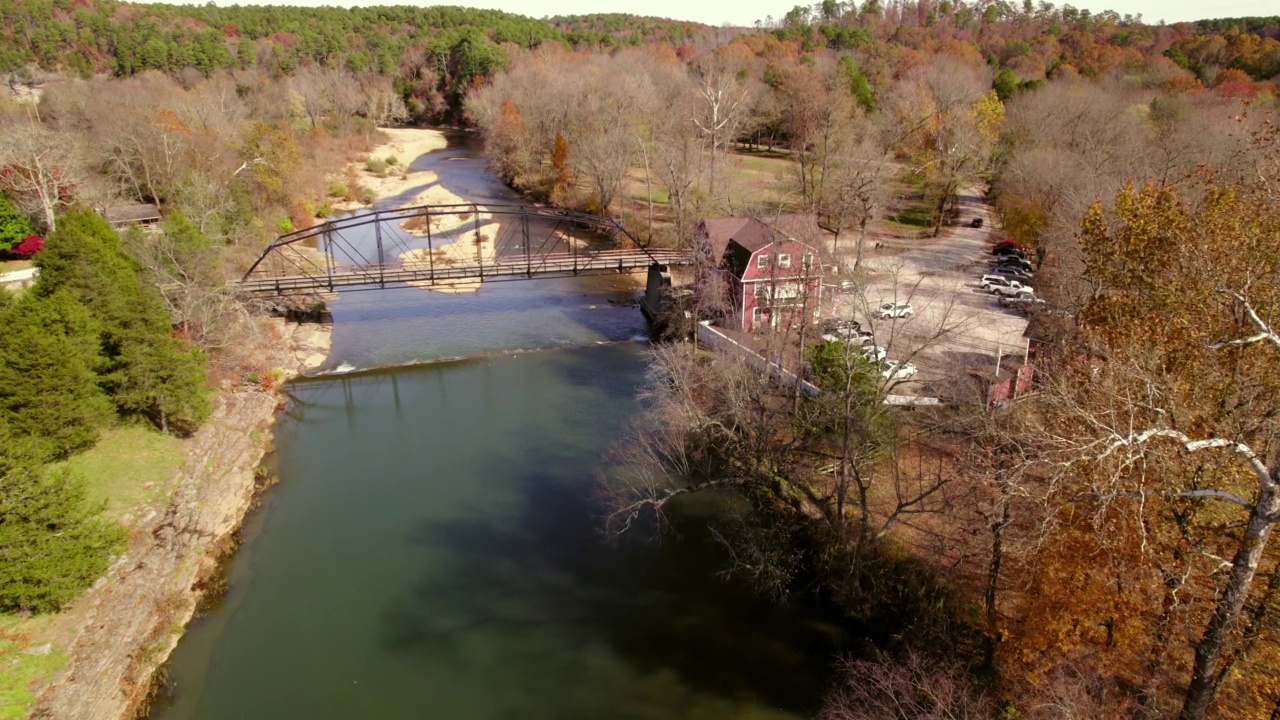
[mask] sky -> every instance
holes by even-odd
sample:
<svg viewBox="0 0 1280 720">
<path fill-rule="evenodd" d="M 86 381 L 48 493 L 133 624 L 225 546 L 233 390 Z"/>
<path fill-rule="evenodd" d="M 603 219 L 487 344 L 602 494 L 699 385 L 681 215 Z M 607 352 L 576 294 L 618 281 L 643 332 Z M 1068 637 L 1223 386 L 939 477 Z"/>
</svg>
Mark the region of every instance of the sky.
<svg viewBox="0 0 1280 720">
<path fill-rule="evenodd" d="M 443 0 L 438 3 L 406 2 L 396 0 L 217 0 L 217 4 L 274 4 L 308 6 L 325 5 L 347 5 L 444 4 L 496 9 L 533 17 L 614 12 L 664 17 L 713 25 L 727 24 L 749 26 L 767 16 L 780 17 L 797 4 L 812 5 L 814 1 L 780 0 Z M 1170 23 L 1208 18 L 1280 15 L 1280 0 L 1078 0 L 1074 2 L 1055 0 L 1054 4 L 1060 6 L 1069 4 L 1093 12 L 1112 10 L 1120 14 L 1141 14 L 1145 22 L 1154 23 L 1163 20 Z"/>
</svg>

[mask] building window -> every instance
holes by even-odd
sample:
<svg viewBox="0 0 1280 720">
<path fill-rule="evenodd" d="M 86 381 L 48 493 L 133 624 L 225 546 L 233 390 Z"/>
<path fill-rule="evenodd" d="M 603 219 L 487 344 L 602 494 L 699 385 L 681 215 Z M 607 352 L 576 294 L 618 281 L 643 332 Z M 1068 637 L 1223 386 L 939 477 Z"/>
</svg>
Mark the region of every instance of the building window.
<svg viewBox="0 0 1280 720">
<path fill-rule="evenodd" d="M 768 287 L 766 283 L 753 283 L 754 291 L 754 297 L 759 298 L 768 296 Z"/>
<path fill-rule="evenodd" d="M 812 268 L 813 259 L 813 255 L 809 253 L 803 254 L 803 268 L 807 270 Z"/>
<path fill-rule="evenodd" d="M 800 283 L 785 283 L 779 285 L 775 288 L 774 295 L 775 299 L 794 299 L 800 297 L 802 293 L 802 289 Z"/>
<path fill-rule="evenodd" d="M 758 307 L 754 307 L 752 313 L 753 328 L 757 325 L 762 321 L 762 308 Z"/>
<path fill-rule="evenodd" d="M 779 254 L 778 259 L 778 264 L 780 268 L 790 268 L 791 264 L 790 254 Z"/>
<path fill-rule="evenodd" d="M 757 266 L 760 268 L 764 268 L 768 266 L 769 259 L 769 255 L 765 254 L 760 254 L 757 259 Z"/>
</svg>

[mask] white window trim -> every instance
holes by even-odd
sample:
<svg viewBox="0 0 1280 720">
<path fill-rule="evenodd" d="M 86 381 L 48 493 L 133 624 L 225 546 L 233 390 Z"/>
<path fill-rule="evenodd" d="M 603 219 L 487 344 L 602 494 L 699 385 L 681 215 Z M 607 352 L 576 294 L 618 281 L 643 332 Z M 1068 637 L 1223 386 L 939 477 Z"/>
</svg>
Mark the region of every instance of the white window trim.
<svg viewBox="0 0 1280 720">
<path fill-rule="evenodd" d="M 791 264 L 791 259 L 790 254 L 784 253 L 780 253 L 778 256 L 778 266 L 781 268 L 786 269 L 790 268 Z"/>
<path fill-rule="evenodd" d="M 813 257 L 812 253 L 804 253 L 802 260 L 802 267 L 807 270 L 811 268 L 813 263 Z"/>
<path fill-rule="evenodd" d="M 768 266 L 769 258 L 769 254 L 760 254 L 757 258 L 757 268 L 764 268 Z"/>
</svg>

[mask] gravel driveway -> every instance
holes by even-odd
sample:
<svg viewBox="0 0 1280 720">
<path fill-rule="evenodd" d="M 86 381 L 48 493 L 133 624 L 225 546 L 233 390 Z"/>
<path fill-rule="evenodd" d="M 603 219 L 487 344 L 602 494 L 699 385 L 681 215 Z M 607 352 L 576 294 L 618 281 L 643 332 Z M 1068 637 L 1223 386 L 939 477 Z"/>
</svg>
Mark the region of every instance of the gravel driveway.
<svg viewBox="0 0 1280 720">
<path fill-rule="evenodd" d="M 1003 368 L 1009 360 L 1020 361 L 1026 345 L 1027 318 L 1018 312 L 1000 307 L 996 297 L 977 286 L 979 278 L 990 270 L 992 243 L 1003 234 L 992 228 L 994 216 L 977 187 L 962 188 L 959 198 L 960 217 L 957 225 L 944 227 L 940 236 L 908 241 L 917 245 L 896 254 L 865 258 L 862 265 L 870 274 L 863 291 L 838 295 L 834 309 L 837 316 L 857 319 L 874 330 L 878 344 L 888 347 L 890 359 L 908 359 L 920 369 L 915 382 L 902 385 L 901 392 L 927 394 L 976 369 L 994 373 L 997 353 L 1004 356 Z M 874 319 L 874 311 L 882 302 L 909 301 L 916 311 L 912 318 L 891 321 Z M 972 228 L 968 224 L 975 217 L 984 219 L 984 228 Z"/>
</svg>

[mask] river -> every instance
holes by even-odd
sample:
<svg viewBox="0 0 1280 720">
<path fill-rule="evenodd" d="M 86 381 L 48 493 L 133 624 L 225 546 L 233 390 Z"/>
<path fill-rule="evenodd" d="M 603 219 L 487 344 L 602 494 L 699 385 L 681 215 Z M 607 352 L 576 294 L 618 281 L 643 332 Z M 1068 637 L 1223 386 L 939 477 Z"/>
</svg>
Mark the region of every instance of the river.
<svg viewBox="0 0 1280 720">
<path fill-rule="evenodd" d="M 777 606 L 716 575 L 726 561 L 706 534 L 707 519 L 695 507 L 677 518 L 676 533 L 659 543 L 637 536 L 610 544 L 601 537 L 592 488 L 610 468 L 607 451 L 638 411 L 635 395 L 646 365 L 640 311 L 608 303 L 634 292 L 607 279 L 560 279 L 488 285 L 475 295 L 449 295 L 409 289 L 345 294 L 336 304 L 332 365 L 343 369 L 429 362 L 392 369 L 346 373 L 293 382 L 289 409 L 277 427 L 274 466 L 280 479 L 245 526 L 244 541 L 228 568 L 229 591 L 219 604 L 190 627 L 169 663 L 170 693 L 151 714 L 158 720 L 274 718 L 699 718 L 796 718 L 810 716 L 820 701 L 841 636 L 818 609 L 800 603 Z M 507 191 L 485 169 L 471 140 L 453 135 L 450 148 L 417 159 L 415 167 L 435 167 L 460 195 L 482 201 Z"/>
</svg>

